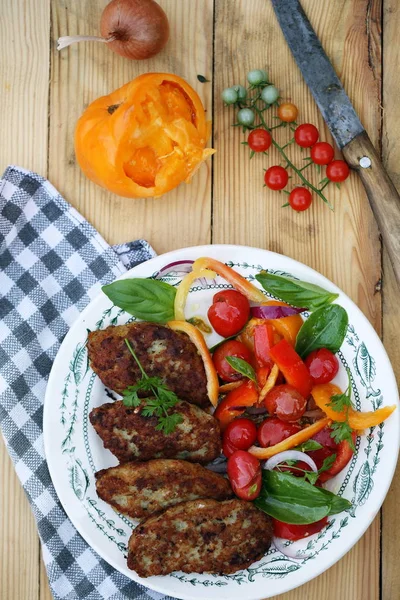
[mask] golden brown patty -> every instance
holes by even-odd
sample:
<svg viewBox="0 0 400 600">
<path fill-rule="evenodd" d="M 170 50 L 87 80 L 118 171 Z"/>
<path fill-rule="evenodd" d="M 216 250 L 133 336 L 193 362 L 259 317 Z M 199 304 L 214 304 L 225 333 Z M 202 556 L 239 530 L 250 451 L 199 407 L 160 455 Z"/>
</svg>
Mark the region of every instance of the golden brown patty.
<svg viewBox="0 0 400 600">
<path fill-rule="evenodd" d="M 141 373 L 129 350 L 124 341 L 127 338 L 148 376 L 158 376 L 162 378 L 168 387 L 182 399 L 202 407 L 210 406 L 206 386 L 207 382 L 203 362 L 195 347 L 186 334 L 173 331 L 166 327 L 154 323 L 140 322 L 118 326 L 111 326 L 104 330 L 95 331 L 88 333 L 88 351 L 92 368 L 108 388 L 120 393 L 129 386 L 134 384 L 141 379 Z"/>
<path fill-rule="evenodd" d="M 121 401 L 107 403 L 92 410 L 89 416 L 91 422 L 96 431 L 103 441 L 104 447 L 110 450 L 121 462 L 136 461 L 145 461 L 155 458 L 177 458 L 205 464 L 213 460 L 221 453 L 221 440 L 219 424 L 215 418 L 194 405 L 183 401 L 178 403 L 172 408 L 168 409 L 168 414 L 179 413 L 182 417 L 182 422 L 177 425 L 172 433 L 166 434 L 156 429 L 158 422 L 157 417 L 144 417 L 140 414 L 141 406 L 137 408 L 128 408 Z"/>
<path fill-rule="evenodd" d="M 272 537 L 272 522 L 269 516 L 259 510 L 251 503 L 236 499 L 221 501 L 209 500 L 197 500 L 181 503 L 143 521 L 134 530 L 129 541 L 128 566 L 142 577 L 167 574 L 174 571 L 229 574 L 248 567 L 263 556 L 270 546 Z"/>
<path fill-rule="evenodd" d="M 200 465 L 181 460 L 167 459 L 156 459 L 143 463 L 137 463 L 131 462 L 96 472 L 96 488 L 98 496 L 111 505 L 118 511 L 134 518 L 144 518 L 179 503 L 200 498 L 211 498 L 217 500 L 225 500 L 233 496 L 229 481 L 222 476 L 212 472 Z"/>
</svg>

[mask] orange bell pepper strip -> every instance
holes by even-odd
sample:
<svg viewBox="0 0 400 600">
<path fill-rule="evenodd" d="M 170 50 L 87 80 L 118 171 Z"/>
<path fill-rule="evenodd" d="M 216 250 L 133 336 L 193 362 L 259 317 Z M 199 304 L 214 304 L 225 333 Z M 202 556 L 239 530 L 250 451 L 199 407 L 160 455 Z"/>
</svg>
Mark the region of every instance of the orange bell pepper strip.
<svg viewBox="0 0 400 600">
<path fill-rule="evenodd" d="M 207 380 L 207 392 L 211 403 L 214 407 L 217 406 L 219 393 L 219 385 L 218 376 L 210 353 L 203 336 L 197 328 L 191 324 L 185 321 L 168 321 L 167 326 L 175 331 L 179 331 L 187 334 L 196 347 L 203 361 Z"/>
<path fill-rule="evenodd" d="M 300 329 L 304 322 L 301 316 L 298 314 L 287 317 L 278 319 L 271 320 L 269 321 L 273 326 L 276 331 L 294 347 L 295 345 L 297 335 Z M 280 301 L 273 300 L 265 302 L 264 300 L 263 305 L 270 306 L 289 306 L 285 303 Z"/>
<path fill-rule="evenodd" d="M 279 369 L 277 365 L 274 365 L 272 368 L 268 378 L 260 393 L 259 400 L 260 404 L 263 401 L 268 393 L 275 385 L 279 375 Z"/>
<path fill-rule="evenodd" d="M 375 411 L 363 412 L 357 411 L 352 408 L 348 409 L 348 420 L 350 428 L 357 431 L 366 429 L 378 425 L 388 418 L 396 409 L 396 405 L 391 405 L 379 409 Z M 332 396 L 342 394 L 341 388 L 331 383 L 317 385 L 312 389 L 311 394 L 317 406 L 323 410 L 328 417 L 335 421 L 342 422 L 346 421 L 346 412 L 336 412 L 330 405 Z"/>
<path fill-rule="evenodd" d="M 207 257 L 203 257 L 196 260 L 193 265 L 193 270 L 204 269 L 209 269 L 216 272 L 219 275 L 225 279 L 238 291 L 248 298 L 248 300 L 255 302 L 260 303 L 265 301 L 265 296 L 263 292 L 257 288 L 238 273 L 223 263 L 215 259 Z"/>
<path fill-rule="evenodd" d="M 251 446 L 248 451 L 251 454 L 260 460 L 267 459 L 281 452 L 285 451 L 302 444 L 313 437 L 313 436 L 331 423 L 331 419 L 326 417 L 306 427 L 300 431 L 275 445 L 265 448 L 255 446 Z"/>
<path fill-rule="evenodd" d="M 216 273 L 212 271 L 205 269 L 198 269 L 192 271 L 185 276 L 182 280 L 177 289 L 175 298 L 174 305 L 175 320 L 185 320 L 185 315 L 184 311 L 188 294 L 190 290 L 192 284 L 196 279 L 200 277 L 204 277 L 208 279 L 212 279 L 216 277 Z"/>
<path fill-rule="evenodd" d="M 308 368 L 287 340 L 283 339 L 280 342 L 271 348 L 270 353 L 272 359 L 284 376 L 288 384 L 293 386 L 306 400 L 310 394 L 312 387 L 312 380 Z"/>
<path fill-rule="evenodd" d="M 221 431 L 224 431 L 228 424 L 245 411 L 245 407 L 252 406 L 258 401 L 258 392 L 256 386 L 251 380 L 247 380 L 238 387 L 230 392 L 220 403 L 214 413 L 214 417 L 220 422 Z"/>
<path fill-rule="evenodd" d="M 242 385 L 243 381 L 242 380 L 238 380 L 238 381 L 229 382 L 219 386 L 219 393 L 222 394 L 226 394 Z"/>
</svg>

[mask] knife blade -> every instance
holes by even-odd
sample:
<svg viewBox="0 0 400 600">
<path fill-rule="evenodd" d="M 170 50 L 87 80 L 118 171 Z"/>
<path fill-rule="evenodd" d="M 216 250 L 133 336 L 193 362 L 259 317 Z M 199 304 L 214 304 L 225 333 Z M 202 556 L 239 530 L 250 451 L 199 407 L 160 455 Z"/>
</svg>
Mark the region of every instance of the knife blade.
<svg viewBox="0 0 400 600">
<path fill-rule="evenodd" d="M 334 69 L 298 0 L 271 0 L 277 18 L 285 38 L 308 86 L 334 138 L 350 167 L 357 171 L 363 183 L 385 245 L 390 257 L 397 281 L 400 287 L 400 196 L 384 168 L 339 79 Z"/>
</svg>

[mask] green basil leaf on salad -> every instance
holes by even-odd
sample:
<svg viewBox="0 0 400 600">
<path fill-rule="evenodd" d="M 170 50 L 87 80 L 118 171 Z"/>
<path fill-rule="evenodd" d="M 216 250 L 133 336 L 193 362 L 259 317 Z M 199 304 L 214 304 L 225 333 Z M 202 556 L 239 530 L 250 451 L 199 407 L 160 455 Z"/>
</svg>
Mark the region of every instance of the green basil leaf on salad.
<svg viewBox="0 0 400 600">
<path fill-rule="evenodd" d="M 174 305 L 176 290 L 173 286 L 158 280 L 134 278 L 117 281 L 113 283 L 102 287 L 102 290 L 113 303 L 135 317 L 144 320 L 159 323 L 165 323 L 170 320 L 174 320 Z"/>
<path fill-rule="evenodd" d="M 292 524 L 308 524 L 319 520 L 329 515 L 338 513 L 349 508 L 352 504 L 345 499 L 337 497 L 333 493 L 310 484 L 303 479 L 297 478 L 290 474 L 277 471 L 264 471 L 262 488 L 259 497 L 253 502 L 257 507 L 276 519 Z"/>
<path fill-rule="evenodd" d="M 252 366 L 246 361 L 238 357 L 234 356 L 226 356 L 225 359 L 228 363 L 233 369 L 254 382 L 256 382 L 256 375 L 254 370 Z"/>
<path fill-rule="evenodd" d="M 347 331 L 348 321 L 348 316 L 346 310 L 340 306 L 335 304 L 320 308 L 311 314 L 301 327 L 298 333 L 296 341 L 296 351 L 303 359 L 314 350 L 321 348 L 326 348 L 334 353 L 338 352 L 344 340 Z"/>
<path fill-rule="evenodd" d="M 317 285 L 266 272 L 261 272 L 255 276 L 256 279 L 267 292 L 287 303 L 297 307 L 307 308 L 309 311 L 313 311 L 327 304 L 331 303 L 338 298 L 338 294 L 329 292 Z"/>
</svg>

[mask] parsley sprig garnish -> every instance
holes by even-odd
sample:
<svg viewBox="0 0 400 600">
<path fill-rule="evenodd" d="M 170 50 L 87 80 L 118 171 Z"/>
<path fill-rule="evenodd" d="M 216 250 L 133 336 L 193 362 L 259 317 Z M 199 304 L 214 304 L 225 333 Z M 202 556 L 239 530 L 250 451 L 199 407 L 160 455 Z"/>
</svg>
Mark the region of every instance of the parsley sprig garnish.
<svg viewBox="0 0 400 600">
<path fill-rule="evenodd" d="M 159 420 L 155 430 L 162 431 L 166 434 L 172 433 L 177 425 L 183 421 L 182 415 L 178 413 L 169 414 L 168 410 L 176 405 L 179 401 L 178 396 L 168 388 L 160 377 L 149 377 L 144 370 L 129 341 L 125 338 L 125 342 L 128 348 L 140 370 L 142 377 L 135 385 L 129 386 L 122 392 L 124 405 L 128 407 L 137 407 L 144 403 L 141 413 L 144 417 L 155 416 Z M 146 398 L 139 398 L 138 391 L 152 392 L 152 397 Z"/>
<path fill-rule="evenodd" d="M 327 471 L 332 466 L 336 459 L 336 454 L 332 454 L 324 459 L 323 463 L 321 467 L 317 472 L 311 471 L 306 470 L 296 466 L 299 461 L 295 460 L 289 460 L 285 462 L 285 465 L 290 466 L 294 470 L 303 473 L 304 480 L 314 485 L 322 472 Z"/>
<path fill-rule="evenodd" d="M 355 449 L 352 434 L 353 431 L 349 425 L 348 416 L 350 408 L 353 408 L 353 404 L 351 398 L 351 391 L 352 391 L 350 370 L 347 368 L 348 380 L 348 387 L 344 393 L 335 395 L 332 396 L 329 405 L 335 412 L 345 413 L 345 421 L 340 422 L 335 420 L 331 425 L 331 436 L 337 444 L 346 440 L 354 452 Z"/>
</svg>

